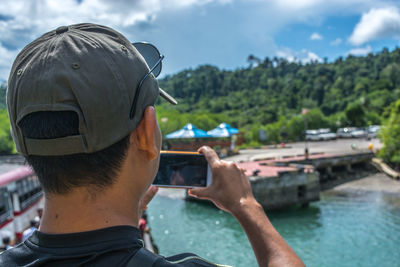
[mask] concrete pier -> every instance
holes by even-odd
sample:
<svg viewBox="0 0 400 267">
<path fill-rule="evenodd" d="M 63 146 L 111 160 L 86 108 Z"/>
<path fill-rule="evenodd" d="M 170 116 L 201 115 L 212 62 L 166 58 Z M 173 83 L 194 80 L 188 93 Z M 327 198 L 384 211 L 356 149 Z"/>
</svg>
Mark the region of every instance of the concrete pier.
<svg viewBox="0 0 400 267">
<path fill-rule="evenodd" d="M 263 206 L 266 210 L 275 209 L 280 209 L 297 204 L 306 205 L 311 202 L 319 200 L 319 194 L 321 190 L 327 189 L 350 180 L 356 179 L 368 174 L 368 165 L 374 155 L 372 152 L 362 152 L 347 154 L 325 154 L 319 153 L 311 156 L 307 159 L 302 155 L 293 157 L 271 158 L 257 161 L 243 162 L 237 162 L 239 166 L 247 170 L 246 174 L 250 179 L 255 197 Z"/>
<path fill-rule="evenodd" d="M 251 176 L 250 179 L 252 185 L 253 193 L 256 198 L 264 208 L 269 210 L 274 209 L 279 209 L 298 204 L 305 205 L 313 201 L 319 200 L 320 186 L 318 177 L 315 172 L 305 172 L 302 170 L 296 170 L 294 171 L 289 171 L 279 172 L 278 176 L 271 177 Z"/>
</svg>

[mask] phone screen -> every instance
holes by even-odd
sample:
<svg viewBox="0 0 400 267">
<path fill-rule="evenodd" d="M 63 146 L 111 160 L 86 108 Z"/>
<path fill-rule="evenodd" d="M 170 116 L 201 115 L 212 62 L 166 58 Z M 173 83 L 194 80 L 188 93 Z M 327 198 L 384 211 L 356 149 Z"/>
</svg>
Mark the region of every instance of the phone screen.
<svg viewBox="0 0 400 267">
<path fill-rule="evenodd" d="M 208 164 L 204 156 L 200 154 L 189 154 L 167 153 L 161 153 L 160 160 L 159 169 L 156 177 L 153 183 L 155 185 L 174 187 L 207 187 L 207 180 Z"/>
</svg>

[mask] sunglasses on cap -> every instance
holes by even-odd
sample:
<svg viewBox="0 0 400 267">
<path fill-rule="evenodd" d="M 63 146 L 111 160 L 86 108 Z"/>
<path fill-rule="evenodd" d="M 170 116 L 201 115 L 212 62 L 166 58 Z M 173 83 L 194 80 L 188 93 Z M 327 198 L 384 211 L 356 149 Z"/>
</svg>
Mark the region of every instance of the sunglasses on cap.
<svg viewBox="0 0 400 267">
<path fill-rule="evenodd" d="M 162 68 L 162 60 L 164 59 L 164 55 L 161 55 L 158 49 L 153 45 L 148 43 L 142 42 L 132 43 L 132 44 L 144 58 L 147 64 L 150 69 L 143 77 L 138 84 L 130 111 L 130 118 L 133 118 L 137 102 L 140 92 L 141 87 L 147 78 L 152 72 L 155 77 L 158 77 L 161 72 Z M 159 88 L 160 95 L 169 102 L 175 106 L 178 102 L 171 96 L 163 90 Z"/>
</svg>

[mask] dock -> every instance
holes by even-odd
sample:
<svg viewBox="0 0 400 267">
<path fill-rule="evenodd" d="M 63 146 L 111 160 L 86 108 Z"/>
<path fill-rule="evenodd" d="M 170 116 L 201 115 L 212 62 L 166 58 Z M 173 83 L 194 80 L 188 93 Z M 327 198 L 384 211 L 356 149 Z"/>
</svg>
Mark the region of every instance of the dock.
<svg viewBox="0 0 400 267">
<path fill-rule="evenodd" d="M 232 160 L 237 162 L 239 166 L 247 170 L 246 174 L 249 178 L 252 185 L 254 195 L 266 210 L 275 209 L 280 209 L 295 205 L 307 205 L 313 201 L 318 201 L 320 192 L 346 182 L 364 177 L 377 171 L 370 163 L 375 154 L 367 149 L 369 141 L 361 140 L 340 140 L 342 141 L 315 142 L 310 144 L 313 152 L 306 159 L 303 153 L 304 143 L 293 143 L 282 149 L 264 149 L 243 150 L 239 155 L 226 159 Z M 17 155 L 0 157 L 0 162 L 4 163 L 21 164 L 25 163 L 23 157 Z M 380 144 L 374 139 L 374 147 L 380 147 Z M 352 148 L 354 143 L 357 149 Z"/>
<path fill-rule="evenodd" d="M 353 153 L 335 154 L 316 153 L 306 158 L 304 155 L 300 155 L 279 157 L 260 158 L 255 161 L 241 161 L 236 163 L 241 167 L 247 170 L 246 174 L 249 178 L 252 185 L 253 193 L 256 198 L 266 210 L 277 209 L 282 209 L 294 205 L 308 205 L 310 202 L 319 200 L 319 195 L 322 190 L 328 189 L 345 182 L 363 177 L 374 171 L 374 168 L 369 164 L 375 154 L 370 151 L 358 151 Z"/>
</svg>

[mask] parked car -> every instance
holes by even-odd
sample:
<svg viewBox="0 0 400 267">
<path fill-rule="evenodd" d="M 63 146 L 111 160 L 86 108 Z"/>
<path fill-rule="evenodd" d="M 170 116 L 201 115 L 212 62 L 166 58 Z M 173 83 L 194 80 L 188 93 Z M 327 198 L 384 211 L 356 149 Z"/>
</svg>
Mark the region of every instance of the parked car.
<svg viewBox="0 0 400 267">
<path fill-rule="evenodd" d="M 316 141 L 329 140 L 333 140 L 337 138 L 337 136 L 336 134 L 331 132 L 330 129 L 319 129 L 317 130 L 307 130 L 306 133 L 306 140 L 309 141 Z"/>
<path fill-rule="evenodd" d="M 351 138 L 353 137 L 351 133 L 351 132 L 355 130 L 357 128 L 351 127 L 347 127 L 343 128 L 339 128 L 337 131 L 337 136 L 340 138 Z"/>
<path fill-rule="evenodd" d="M 331 130 L 327 128 L 325 129 L 319 129 L 319 132 L 320 140 L 333 140 L 337 139 L 337 134 L 332 132 L 331 131 Z"/>
<path fill-rule="evenodd" d="M 367 131 L 362 128 L 358 128 L 352 131 L 351 132 L 351 137 L 354 138 L 362 138 L 367 137 Z"/>
<path fill-rule="evenodd" d="M 315 141 L 322 140 L 321 138 L 320 140 L 319 131 L 317 130 L 307 130 L 306 133 L 305 139 L 308 141 Z"/>
</svg>

